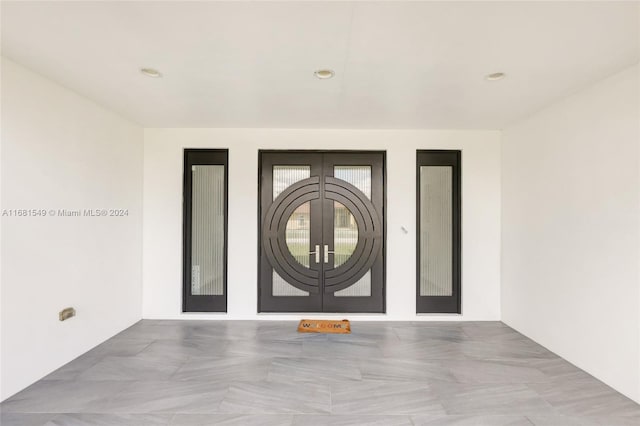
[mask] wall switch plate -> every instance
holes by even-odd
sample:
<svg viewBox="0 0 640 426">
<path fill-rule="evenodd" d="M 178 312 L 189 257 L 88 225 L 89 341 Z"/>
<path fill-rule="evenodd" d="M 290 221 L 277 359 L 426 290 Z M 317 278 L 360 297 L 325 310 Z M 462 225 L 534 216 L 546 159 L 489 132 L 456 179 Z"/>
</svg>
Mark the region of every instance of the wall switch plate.
<svg viewBox="0 0 640 426">
<path fill-rule="evenodd" d="M 76 312 L 74 308 L 72 307 L 68 307 L 70 308 L 66 308 L 59 312 L 59 319 L 60 321 L 64 321 L 70 318 L 75 316 Z"/>
</svg>

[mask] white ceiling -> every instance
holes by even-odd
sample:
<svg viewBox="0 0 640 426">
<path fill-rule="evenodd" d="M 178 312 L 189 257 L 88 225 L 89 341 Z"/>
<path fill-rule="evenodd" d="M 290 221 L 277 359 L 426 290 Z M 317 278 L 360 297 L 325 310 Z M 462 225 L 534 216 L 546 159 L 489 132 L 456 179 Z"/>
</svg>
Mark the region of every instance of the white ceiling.
<svg viewBox="0 0 640 426">
<path fill-rule="evenodd" d="M 168 2 L 56 2 L 2 2 L 2 54 L 147 127 L 405 128 L 474 128 L 497 129 L 589 84 L 633 64 L 640 60 L 639 2 Z M 332 80 L 317 80 L 312 73 L 319 68 L 331 68 L 337 72 Z M 138 71 L 141 67 L 157 67 L 165 76 L 161 79 L 146 78 Z M 498 71 L 507 73 L 509 77 L 496 83 L 483 80 L 486 74 Z"/>
</svg>

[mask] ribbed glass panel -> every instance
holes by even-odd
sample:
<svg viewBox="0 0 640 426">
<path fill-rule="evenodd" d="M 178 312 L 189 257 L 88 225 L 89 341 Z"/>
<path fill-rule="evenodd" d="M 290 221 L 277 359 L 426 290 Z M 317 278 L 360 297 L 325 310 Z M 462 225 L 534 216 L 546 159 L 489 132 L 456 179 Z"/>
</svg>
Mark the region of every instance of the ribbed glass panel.
<svg viewBox="0 0 640 426">
<path fill-rule="evenodd" d="M 293 184 L 297 182 L 310 177 L 310 166 L 298 165 L 275 165 L 273 168 L 273 199 L 275 200 L 280 193 Z"/>
<path fill-rule="evenodd" d="M 361 191 L 371 200 L 371 166 L 334 166 L 334 177 L 347 181 Z"/>
<path fill-rule="evenodd" d="M 309 296 L 309 292 L 304 291 L 297 288 L 286 282 L 274 269 L 272 277 L 272 292 L 273 296 Z"/>
<path fill-rule="evenodd" d="M 224 177 L 225 170 L 223 165 L 193 165 L 192 170 L 192 236 L 191 259 L 192 264 L 191 285 L 191 294 L 196 295 L 223 295 L 224 291 Z"/>
<path fill-rule="evenodd" d="M 452 166 L 420 166 L 420 296 L 452 296 L 453 239 L 452 230 L 453 219 L 452 210 Z"/>
<path fill-rule="evenodd" d="M 306 202 L 301 205 L 292 213 L 287 222 L 286 229 L 286 243 L 291 253 L 298 263 L 305 267 L 309 268 L 310 236 L 310 202 Z"/>
<path fill-rule="evenodd" d="M 358 228 L 354 217 L 348 209 L 341 203 L 334 201 L 334 267 L 337 267 L 345 263 L 352 255 L 356 247 L 358 240 Z"/>
<path fill-rule="evenodd" d="M 369 270 L 362 278 L 352 285 L 342 290 L 335 292 L 333 296 L 340 297 L 367 297 L 371 296 L 371 271 Z"/>
<path fill-rule="evenodd" d="M 337 267 L 345 263 L 351 256 L 356 248 L 358 237 L 358 231 L 357 224 L 352 214 L 345 206 L 338 202 L 334 202 L 334 266 Z M 371 199 L 371 166 L 334 166 L 334 177 L 341 179 L 353 185 Z M 360 280 L 349 287 L 334 293 L 335 297 L 364 297 L 371 296 L 371 274 L 369 270 Z"/>
<path fill-rule="evenodd" d="M 303 266 L 309 267 L 310 228 L 309 213 L 309 208 L 310 204 L 307 202 L 294 211 L 288 220 L 286 231 L 286 242 L 289 249 L 296 260 Z M 275 165 L 273 168 L 273 199 L 275 200 L 282 192 L 295 183 L 310 177 L 310 166 L 300 165 Z M 309 296 L 310 293 L 299 289 L 286 282 L 274 269 L 272 277 L 272 292 L 273 296 Z"/>
</svg>

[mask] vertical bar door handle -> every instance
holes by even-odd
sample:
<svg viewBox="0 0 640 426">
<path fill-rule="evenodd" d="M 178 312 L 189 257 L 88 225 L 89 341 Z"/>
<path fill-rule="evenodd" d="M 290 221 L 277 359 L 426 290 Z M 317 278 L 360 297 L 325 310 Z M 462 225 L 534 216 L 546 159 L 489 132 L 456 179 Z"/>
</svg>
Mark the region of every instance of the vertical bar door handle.
<svg viewBox="0 0 640 426">
<path fill-rule="evenodd" d="M 316 263 L 320 263 L 320 245 L 315 245 L 315 251 L 310 252 L 309 254 L 311 255 L 315 255 L 315 261 Z"/>
<path fill-rule="evenodd" d="M 328 263 L 329 261 L 329 254 L 334 254 L 335 252 L 329 250 L 328 245 L 325 244 L 324 247 L 324 263 Z"/>
</svg>

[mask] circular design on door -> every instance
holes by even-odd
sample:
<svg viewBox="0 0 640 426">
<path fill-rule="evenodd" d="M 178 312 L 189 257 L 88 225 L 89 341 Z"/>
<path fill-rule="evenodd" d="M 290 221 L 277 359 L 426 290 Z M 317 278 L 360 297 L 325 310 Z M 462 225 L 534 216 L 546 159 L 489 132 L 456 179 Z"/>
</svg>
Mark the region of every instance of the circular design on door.
<svg viewBox="0 0 640 426">
<path fill-rule="evenodd" d="M 285 239 L 289 251 L 296 261 L 301 265 L 306 268 L 310 267 L 309 249 L 311 225 L 310 224 L 310 206 L 311 202 L 308 201 L 298 206 L 289 217 L 286 223 L 285 230 Z"/>
<path fill-rule="evenodd" d="M 315 294 L 319 293 L 319 280 L 321 263 L 308 267 L 301 264 L 292 254 L 287 244 L 286 235 L 287 225 L 292 214 L 305 203 L 320 199 L 320 184 L 319 177 L 315 176 L 300 181 L 290 186 L 277 197 L 267 210 L 262 228 L 264 252 L 269 262 L 276 272 L 290 284 L 299 289 Z M 367 273 L 381 253 L 382 241 L 382 225 L 379 214 L 367 196 L 354 186 L 343 180 L 328 176 L 324 180 L 324 198 L 341 204 L 349 210 L 357 225 L 357 244 L 350 257 L 338 267 L 324 271 L 324 292 L 331 293 L 344 289 L 354 284 Z M 323 256 L 321 252 L 320 258 L 322 263 Z"/>
<path fill-rule="evenodd" d="M 291 253 L 286 241 L 286 229 L 289 218 L 300 205 L 320 198 L 320 185 L 319 178 L 315 176 L 297 182 L 281 192 L 268 209 L 263 224 L 263 242 L 264 252 L 271 266 L 288 283 L 301 290 L 316 294 L 319 293 L 319 283 L 320 271 L 316 268 L 308 268 L 297 261 Z"/>
<path fill-rule="evenodd" d="M 358 239 L 358 226 L 353 215 L 349 209 L 337 201 L 334 201 L 334 207 L 333 211 L 334 217 L 334 222 L 333 226 L 334 234 L 333 244 L 334 254 L 333 261 L 334 269 L 345 263 L 353 254 L 357 245 Z"/>
<path fill-rule="evenodd" d="M 358 242 L 351 256 L 346 261 L 336 268 L 325 271 L 324 280 L 324 293 L 332 293 L 346 288 L 354 284 L 364 276 L 374 264 L 381 252 L 382 244 L 382 224 L 378 212 L 367 196 L 356 187 L 345 181 L 331 176 L 325 177 L 324 192 L 325 198 L 339 203 L 345 206 L 353 216 L 356 222 L 358 231 Z"/>
</svg>

